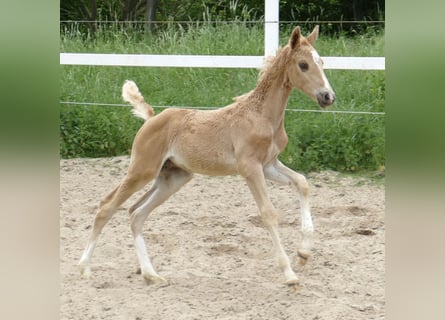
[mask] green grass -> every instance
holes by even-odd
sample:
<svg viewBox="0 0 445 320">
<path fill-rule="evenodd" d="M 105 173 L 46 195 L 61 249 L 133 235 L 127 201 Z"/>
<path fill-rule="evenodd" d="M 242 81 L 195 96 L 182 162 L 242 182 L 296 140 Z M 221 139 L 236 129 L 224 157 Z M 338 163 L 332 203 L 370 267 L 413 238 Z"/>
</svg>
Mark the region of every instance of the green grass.
<svg viewBox="0 0 445 320">
<path fill-rule="evenodd" d="M 131 79 L 136 82 L 148 102 L 156 106 L 170 106 L 221 107 L 231 103 L 233 97 L 249 91 L 256 86 L 258 70 L 246 69 L 170 68 L 61 66 L 61 101 L 108 103 L 121 103 L 121 87 L 125 79 Z M 377 169 L 384 164 L 384 133 L 385 117 L 381 115 L 364 115 L 287 112 L 285 125 L 289 136 L 289 145 L 281 157 L 282 161 L 293 168 L 303 171 L 330 169 L 347 172 Z M 242 23 L 192 26 L 187 29 L 171 26 L 153 37 L 130 29 L 100 28 L 95 37 L 80 33 L 78 29 L 62 30 L 60 52 L 188 54 L 205 54 L 262 55 L 264 43 L 262 26 L 247 27 Z M 134 118 L 126 107 L 81 106 L 61 105 L 61 117 L 60 154 L 62 158 L 112 156 L 128 153 L 135 134 L 142 122 Z M 326 73 L 337 95 L 337 101 L 332 110 L 385 111 L 385 73 L 381 71 L 363 71 L 327 70 Z M 341 35 L 332 38 L 321 35 L 315 46 L 322 56 L 384 56 L 384 35 L 377 31 L 351 38 Z M 315 103 L 300 92 L 293 91 L 289 100 L 288 109 L 319 109 Z M 281 31 L 281 44 L 286 44 L 290 31 Z"/>
</svg>

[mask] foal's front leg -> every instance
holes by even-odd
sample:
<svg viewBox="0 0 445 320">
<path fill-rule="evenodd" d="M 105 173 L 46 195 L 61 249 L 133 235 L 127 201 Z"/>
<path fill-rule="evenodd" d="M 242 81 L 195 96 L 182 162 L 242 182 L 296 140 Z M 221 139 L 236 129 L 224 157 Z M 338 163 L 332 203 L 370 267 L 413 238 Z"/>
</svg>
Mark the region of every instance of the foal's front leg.
<svg viewBox="0 0 445 320">
<path fill-rule="evenodd" d="M 267 194 L 267 190 L 262 165 L 256 164 L 241 172 L 247 183 L 260 211 L 261 217 L 264 224 L 271 236 L 273 242 L 275 254 L 277 255 L 279 265 L 285 275 L 287 284 L 292 286 L 299 283 L 299 279 L 293 270 L 292 270 L 289 258 L 283 248 L 281 242 L 278 232 L 278 220 L 276 211 Z"/>
<path fill-rule="evenodd" d="M 306 262 L 310 255 L 310 251 L 312 246 L 312 241 L 314 229 L 309 204 L 309 184 L 304 176 L 283 165 L 280 161 L 276 160 L 275 162 L 265 167 L 264 170 L 265 177 L 269 180 L 277 182 L 281 184 L 294 185 L 298 190 L 300 198 L 301 222 L 301 230 L 303 237 L 301 246 L 298 250 L 298 254 L 302 259 L 299 261 L 303 264 Z"/>
</svg>

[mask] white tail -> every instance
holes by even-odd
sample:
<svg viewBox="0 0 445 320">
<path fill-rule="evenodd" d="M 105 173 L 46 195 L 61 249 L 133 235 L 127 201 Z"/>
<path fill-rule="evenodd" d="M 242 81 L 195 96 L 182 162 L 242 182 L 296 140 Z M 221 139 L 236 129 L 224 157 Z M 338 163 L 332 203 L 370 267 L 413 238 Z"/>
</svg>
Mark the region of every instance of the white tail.
<svg viewBox="0 0 445 320">
<path fill-rule="evenodd" d="M 128 80 L 126 80 L 122 88 L 122 94 L 123 100 L 130 103 L 133 107 L 132 111 L 134 115 L 143 119 L 146 120 L 153 116 L 154 116 L 154 110 L 150 105 L 146 103 L 135 82 Z"/>
</svg>

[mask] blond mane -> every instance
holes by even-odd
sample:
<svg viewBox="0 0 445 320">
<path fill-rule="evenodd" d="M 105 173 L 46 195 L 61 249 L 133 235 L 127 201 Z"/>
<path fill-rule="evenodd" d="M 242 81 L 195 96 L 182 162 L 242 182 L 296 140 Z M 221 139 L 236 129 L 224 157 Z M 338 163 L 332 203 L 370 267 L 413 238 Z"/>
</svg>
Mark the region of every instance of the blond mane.
<svg viewBox="0 0 445 320">
<path fill-rule="evenodd" d="M 260 70 L 258 77 L 258 84 L 270 78 L 271 80 L 275 79 L 278 75 L 283 73 L 285 69 L 288 59 L 287 60 L 289 48 L 286 46 L 278 49 L 275 56 L 269 56 L 265 58 L 263 65 Z"/>
<path fill-rule="evenodd" d="M 262 66 L 259 71 L 256 90 L 252 90 L 242 95 L 234 97 L 233 100 L 237 102 L 241 102 L 243 101 L 256 91 L 264 92 L 269 88 L 271 83 L 279 76 L 285 73 L 287 63 L 289 62 L 289 46 L 284 46 L 286 47 L 279 48 L 275 56 L 270 56 L 266 57 L 264 61 Z"/>
</svg>

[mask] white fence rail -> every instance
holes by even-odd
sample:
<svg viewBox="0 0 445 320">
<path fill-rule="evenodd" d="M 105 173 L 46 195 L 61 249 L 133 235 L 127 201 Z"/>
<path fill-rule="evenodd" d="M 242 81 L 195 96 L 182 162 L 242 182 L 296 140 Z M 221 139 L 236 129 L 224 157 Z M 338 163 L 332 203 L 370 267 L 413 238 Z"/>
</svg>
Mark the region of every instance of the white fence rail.
<svg viewBox="0 0 445 320">
<path fill-rule="evenodd" d="M 65 65 L 82 65 L 105 66 L 162 67 L 188 67 L 221 68 L 257 68 L 262 67 L 264 56 L 226 56 L 196 55 L 156 55 L 134 54 L 100 54 L 78 53 L 60 53 L 60 64 Z M 371 70 L 385 70 L 385 57 L 323 57 L 325 69 Z"/>
</svg>

